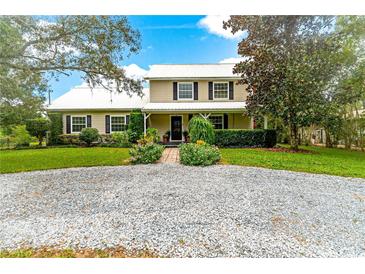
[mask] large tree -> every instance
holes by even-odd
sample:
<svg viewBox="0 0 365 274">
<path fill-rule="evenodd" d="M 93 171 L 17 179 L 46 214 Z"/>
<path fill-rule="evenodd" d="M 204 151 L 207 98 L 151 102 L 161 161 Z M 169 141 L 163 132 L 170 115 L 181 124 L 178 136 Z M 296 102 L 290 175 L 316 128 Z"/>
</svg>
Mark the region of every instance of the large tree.
<svg viewBox="0 0 365 274">
<path fill-rule="evenodd" d="M 293 149 L 298 149 L 299 139 L 299 128 L 312 124 L 320 115 L 320 107 L 324 101 L 323 92 L 327 89 L 333 74 L 340 66 L 333 57 L 339 49 L 339 38 L 333 35 L 333 27 L 335 23 L 335 17 L 327 16 L 231 16 L 230 20 L 224 23 L 224 28 L 231 28 L 233 33 L 242 30 L 247 34 L 238 46 L 238 53 L 247 58 L 235 66 L 234 72 L 241 74 L 241 83 L 246 84 L 248 90 L 247 107 L 250 115 L 270 115 L 275 118 L 280 118 L 289 128 L 290 144 Z"/>
<path fill-rule="evenodd" d="M 337 70 L 334 74 L 332 80 L 334 84 L 326 93 L 326 104 L 323 105 L 323 114 L 318 121 L 319 125 L 324 127 L 326 132 L 326 142 L 327 146 L 331 146 L 335 144 L 340 134 L 343 141 L 348 149 L 353 145 L 360 146 L 363 150 L 364 144 L 364 136 L 363 118 L 361 114 L 361 110 L 365 101 L 365 16 L 341 16 L 336 19 L 335 34 L 341 36 L 341 46 L 336 56 L 338 62 L 342 63 L 342 69 Z"/>
<path fill-rule="evenodd" d="M 84 80 L 92 86 L 102 86 L 108 89 L 122 92 L 142 94 L 142 85 L 141 81 L 128 78 L 124 70 L 121 66 L 122 61 L 131 54 L 139 52 L 140 46 L 140 33 L 131 27 L 126 17 L 120 16 L 62 16 L 46 18 L 22 16 L 2 16 L 0 20 L 0 89 L 1 93 L 0 104 L 1 109 L 0 124 L 4 127 L 9 126 L 13 123 L 18 123 L 28 115 L 35 116 L 34 109 L 39 110 L 44 99 L 44 93 L 47 89 L 47 80 L 51 77 L 57 78 L 61 74 L 69 75 L 73 71 L 83 72 Z"/>
</svg>

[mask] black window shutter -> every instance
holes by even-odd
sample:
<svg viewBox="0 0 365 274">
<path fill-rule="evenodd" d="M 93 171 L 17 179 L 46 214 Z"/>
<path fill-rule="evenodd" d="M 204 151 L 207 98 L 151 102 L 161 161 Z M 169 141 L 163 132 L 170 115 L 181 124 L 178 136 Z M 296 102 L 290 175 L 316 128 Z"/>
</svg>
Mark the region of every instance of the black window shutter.
<svg viewBox="0 0 365 274">
<path fill-rule="evenodd" d="M 224 114 L 224 119 L 223 123 L 224 129 L 228 129 L 228 114 Z"/>
<path fill-rule="evenodd" d="M 213 82 L 208 82 L 208 96 L 209 100 L 213 100 Z"/>
<path fill-rule="evenodd" d="M 194 82 L 194 100 L 198 100 L 198 82 Z"/>
<path fill-rule="evenodd" d="M 91 115 L 87 115 L 87 127 L 90 128 L 92 127 L 92 116 Z"/>
<path fill-rule="evenodd" d="M 173 82 L 173 100 L 177 100 L 177 82 Z"/>
<path fill-rule="evenodd" d="M 130 115 L 126 115 L 126 131 L 128 128 Z"/>
<path fill-rule="evenodd" d="M 66 117 L 66 134 L 70 134 L 71 132 L 71 117 L 72 116 L 68 115 Z"/>
<path fill-rule="evenodd" d="M 229 100 L 233 100 L 234 98 L 234 84 L 231 80 L 231 82 L 229 82 Z"/>
<path fill-rule="evenodd" d="M 188 114 L 188 121 L 190 121 L 192 119 L 193 115 L 194 114 Z"/>
<path fill-rule="evenodd" d="M 105 118 L 105 133 L 108 133 L 106 134 L 110 133 L 110 115 L 106 115 Z"/>
</svg>

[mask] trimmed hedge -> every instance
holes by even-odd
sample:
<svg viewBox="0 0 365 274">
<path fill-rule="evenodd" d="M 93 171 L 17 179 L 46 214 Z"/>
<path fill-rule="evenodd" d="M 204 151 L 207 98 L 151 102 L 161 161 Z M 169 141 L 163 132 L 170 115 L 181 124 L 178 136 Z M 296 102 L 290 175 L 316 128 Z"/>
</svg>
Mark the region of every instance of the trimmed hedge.
<svg viewBox="0 0 365 274">
<path fill-rule="evenodd" d="M 264 147 L 268 148 L 276 146 L 276 130 L 266 129 L 224 129 L 222 130 L 215 130 L 215 144 L 220 147 Z"/>
</svg>

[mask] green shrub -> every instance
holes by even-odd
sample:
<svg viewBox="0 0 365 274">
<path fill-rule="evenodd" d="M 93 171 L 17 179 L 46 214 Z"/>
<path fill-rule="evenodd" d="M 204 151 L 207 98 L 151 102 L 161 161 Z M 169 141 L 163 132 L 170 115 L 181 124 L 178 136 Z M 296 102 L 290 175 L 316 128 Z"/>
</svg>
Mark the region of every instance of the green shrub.
<svg viewBox="0 0 365 274">
<path fill-rule="evenodd" d="M 116 145 L 118 147 L 130 147 L 129 137 L 127 132 L 125 131 L 121 132 L 116 132 L 111 134 L 111 138 L 113 145 Z"/>
<path fill-rule="evenodd" d="M 214 130 L 212 123 L 208 120 L 198 116 L 194 116 L 189 122 L 188 127 L 190 139 L 190 141 L 194 143 L 198 140 L 202 140 L 209 144 L 214 144 L 215 139 L 215 135 Z"/>
<path fill-rule="evenodd" d="M 131 158 L 131 163 L 136 164 L 148 164 L 153 163 L 160 159 L 161 158 L 164 147 L 161 145 L 150 142 L 151 143 L 134 145 L 133 146 L 129 151 Z"/>
<path fill-rule="evenodd" d="M 138 139 L 139 139 L 143 136 L 144 128 L 144 117 L 141 111 L 142 110 L 136 109 L 132 111 L 130 115 L 129 123 L 127 133 L 128 131 L 129 141 L 132 143 L 136 143 Z"/>
<path fill-rule="evenodd" d="M 155 128 L 148 128 L 146 131 L 146 135 L 152 139 L 154 143 L 155 142 L 156 143 L 160 141 L 160 138 L 158 130 Z"/>
<path fill-rule="evenodd" d="M 62 115 L 61 113 L 49 113 L 48 116 L 50 120 L 50 132 L 48 138 L 48 144 L 51 145 L 55 145 L 62 144 L 62 140 L 60 136 L 63 132 L 63 128 Z"/>
<path fill-rule="evenodd" d="M 268 147 L 266 148 L 272 147 L 276 145 L 276 131 L 271 129 L 253 129 L 255 130 L 249 129 L 240 130 L 232 129 L 224 129 L 222 130 L 215 130 L 215 144 L 220 147 Z"/>
<path fill-rule="evenodd" d="M 221 155 L 219 149 L 215 146 L 210 145 L 206 143 L 202 143 L 198 141 L 198 143 L 192 143 L 182 144 L 179 146 L 180 156 L 180 163 L 185 165 L 196 166 L 204 166 L 213 165 L 221 159 Z"/>
<path fill-rule="evenodd" d="M 29 146 L 32 140 L 32 138 L 27 130 L 25 125 L 19 125 L 15 127 L 12 132 L 12 142 L 14 142 L 16 147 L 27 146 Z"/>
<path fill-rule="evenodd" d="M 77 134 L 62 134 L 61 136 L 60 134 L 60 139 L 62 143 L 62 144 L 69 145 L 78 145 L 80 144 L 79 135 Z"/>
<path fill-rule="evenodd" d="M 42 145 L 43 140 L 46 135 L 46 133 L 50 128 L 50 122 L 48 119 L 44 118 L 34 118 L 36 119 L 31 119 L 26 121 L 26 129 L 32 136 L 37 137 L 38 141 L 39 141 L 39 145 Z"/>
<path fill-rule="evenodd" d="M 9 135 L 5 134 L 0 130 L 0 147 L 3 148 L 8 148 L 8 149 L 12 147 L 13 145 L 13 137 Z"/>
<path fill-rule="evenodd" d="M 100 141 L 100 136 L 98 130 L 95 128 L 83 128 L 80 133 L 79 136 L 79 140 L 84 142 L 89 146 L 94 142 Z"/>
</svg>

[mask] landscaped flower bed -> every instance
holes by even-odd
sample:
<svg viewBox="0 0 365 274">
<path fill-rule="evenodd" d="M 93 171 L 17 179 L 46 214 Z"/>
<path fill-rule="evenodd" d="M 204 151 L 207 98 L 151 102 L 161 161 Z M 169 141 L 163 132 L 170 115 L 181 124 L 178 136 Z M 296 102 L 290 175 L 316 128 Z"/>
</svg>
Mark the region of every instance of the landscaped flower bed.
<svg viewBox="0 0 365 274">
<path fill-rule="evenodd" d="M 180 154 L 180 163 L 185 165 L 198 166 L 205 166 L 212 165 L 216 163 L 221 159 L 221 155 L 219 149 L 215 146 L 209 145 L 203 141 L 199 140 L 195 143 L 182 144 L 179 146 Z"/>
</svg>

